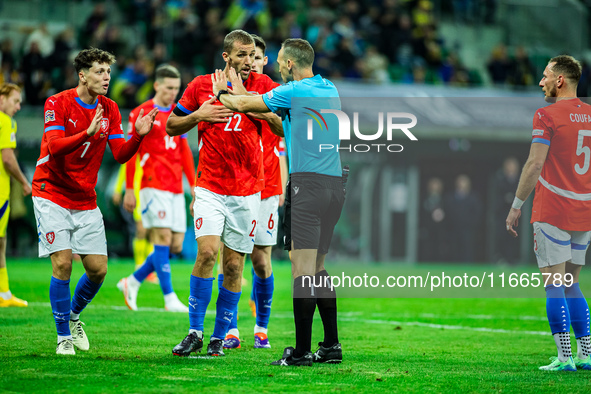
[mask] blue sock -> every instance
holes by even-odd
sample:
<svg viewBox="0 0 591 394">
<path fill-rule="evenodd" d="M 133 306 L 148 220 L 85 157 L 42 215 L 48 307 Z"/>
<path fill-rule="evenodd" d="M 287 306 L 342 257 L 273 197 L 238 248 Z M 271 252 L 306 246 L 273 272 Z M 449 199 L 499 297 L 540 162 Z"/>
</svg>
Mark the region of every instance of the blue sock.
<svg viewBox="0 0 591 394">
<path fill-rule="evenodd" d="M 158 277 L 162 291 L 163 295 L 169 294 L 173 292 L 173 288 L 171 278 L 171 274 L 170 259 L 169 255 L 170 251 L 170 247 L 161 245 L 154 245 L 154 250 L 152 260 L 153 265 Z"/>
<path fill-rule="evenodd" d="M 72 299 L 71 306 L 71 310 L 73 313 L 80 314 L 85 307 L 90 303 L 101 287 L 102 283 L 98 284 L 91 281 L 87 276 L 85 272 L 78 282 Z"/>
<path fill-rule="evenodd" d="M 151 253 L 146 259 L 143 265 L 140 266 L 133 274 L 134 276 L 140 283 L 144 281 L 148 275 L 149 275 L 156 270 L 155 269 L 153 263 L 153 259 L 154 253 Z"/>
<path fill-rule="evenodd" d="M 228 330 L 237 328 L 237 319 L 238 317 L 237 312 L 238 308 L 236 307 L 234 311 L 233 317 L 231 322 L 228 328 Z M 220 292 L 223 286 L 224 275 L 219 273 L 218 278 L 218 289 Z M 225 335 L 224 333 L 224 339 L 227 333 L 227 331 Z"/>
<path fill-rule="evenodd" d="M 566 288 L 565 293 L 571 320 L 571 324 L 576 338 L 578 338 L 591 335 L 590 328 L 590 318 L 588 304 L 579 287 L 579 283 L 575 283 L 571 286 Z"/>
<path fill-rule="evenodd" d="M 190 329 L 201 331 L 203 331 L 205 314 L 211 298 L 213 285 L 213 278 L 201 278 L 191 275 L 190 282 L 189 311 Z"/>
<path fill-rule="evenodd" d="M 565 286 L 560 286 L 549 285 L 545 288 L 547 300 L 546 307 L 549 324 L 553 335 L 560 332 L 570 332 L 570 319 L 569 310 L 565 296 Z"/>
<path fill-rule="evenodd" d="M 272 273 L 271 276 L 265 279 L 261 279 L 256 274 L 253 279 L 256 305 L 256 325 L 260 327 L 267 328 L 271 312 L 272 299 L 274 290 L 274 277 Z"/>
<path fill-rule="evenodd" d="M 224 339 L 227 333 L 239 300 L 240 298 L 241 292 L 232 292 L 223 287 L 222 287 L 218 296 L 216 307 L 216 320 L 213 334 L 210 338 Z"/>
<path fill-rule="evenodd" d="M 70 336 L 71 334 L 69 327 L 70 313 L 70 295 L 69 280 L 66 281 L 60 280 L 52 276 L 51 279 L 49 291 L 50 300 L 58 336 Z"/>
<path fill-rule="evenodd" d="M 252 288 L 250 298 L 250 300 L 255 301 L 255 283 L 254 278 L 256 277 L 256 273 L 255 272 L 254 267 L 251 267 L 252 279 Z"/>
</svg>

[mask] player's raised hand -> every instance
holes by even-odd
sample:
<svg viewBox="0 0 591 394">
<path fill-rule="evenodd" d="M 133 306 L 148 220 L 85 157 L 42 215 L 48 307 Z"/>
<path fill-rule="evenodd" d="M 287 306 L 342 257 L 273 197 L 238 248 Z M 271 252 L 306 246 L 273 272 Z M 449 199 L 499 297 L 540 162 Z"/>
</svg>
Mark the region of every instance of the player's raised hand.
<svg viewBox="0 0 591 394">
<path fill-rule="evenodd" d="M 512 228 L 518 226 L 519 217 L 521 216 L 521 209 L 517 209 L 511 208 L 507 218 L 506 221 L 506 228 L 510 235 L 514 237 L 518 236 L 517 232 Z"/>
<path fill-rule="evenodd" d="M 131 213 L 133 212 L 136 206 L 136 200 L 133 189 L 126 189 L 123 201 L 123 206 L 125 210 Z"/>
<path fill-rule="evenodd" d="M 158 113 L 158 108 L 153 108 L 149 113 L 144 116 L 143 115 L 144 112 L 142 108 L 135 123 L 135 128 L 138 135 L 143 136 L 149 133 L 152 129 L 155 118 Z"/>
<path fill-rule="evenodd" d="M 214 73 L 212 73 L 211 80 L 212 78 L 213 94 L 214 96 L 218 96 L 217 95 L 220 90 L 228 90 L 227 84 L 228 82 L 225 73 L 222 71 L 224 70 L 216 69 Z"/>
<path fill-rule="evenodd" d="M 247 95 L 248 93 L 246 89 L 243 85 L 242 79 L 240 74 L 236 72 L 234 68 L 230 66 L 229 71 L 229 80 L 232 86 L 231 90 L 229 91 L 231 94 L 240 95 Z"/>
<path fill-rule="evenodd" d="M 224 123 L 229 120 L 226 118 L 233 116 L 234 112 L 230 110 L 222 105 L 213 105 L 216 100 L 215 96 L 203 103 L 196 112 L 200 113 L 199 114 L 199 118 L 203 121 L 211 123 Z"/>
<path fill-rule="evenodd" d="M 95 135 L 100 129 L 100 125 L 103 114 L 103 108 L 101 104 L 98 104 L 96 110 L 95 115 L 88 129 L 87 128 L 87 133 L 90 137 L 91 136 Z"/>
</svg>

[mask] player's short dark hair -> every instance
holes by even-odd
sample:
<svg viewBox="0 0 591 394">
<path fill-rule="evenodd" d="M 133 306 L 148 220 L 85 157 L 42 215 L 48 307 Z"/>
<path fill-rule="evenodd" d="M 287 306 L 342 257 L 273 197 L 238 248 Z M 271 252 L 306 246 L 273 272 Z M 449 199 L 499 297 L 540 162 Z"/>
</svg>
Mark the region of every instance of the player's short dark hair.
<svg viewBox="0 0 591 394">
<path fill-rule="evenodd" d="M 291 59 L 296 65 L 300 67 L 307 68 L 312 67 L 314 60 L 314 51 L 312 47 L 308 41 L 303 39 L 297 38 L 291 38 L 285 40 L 282 44 L 285 59 Z"/>
<path fill-rule="evenodd" d="M 263 38 L 255 34 L 251 34 L 252 37 L 255 43 L 255 47 L 260 48 L 264 54 L 266 50 L 266 43 Z"/>
<path fill-rule="evenodd" d="M 157 81 L 161 81 L 165 78 L 171 78 L 180 79 L 181 75 L 177 68 L 171 65 L 167 64 L 162 64 L 156 68 L 155 74 L 155 78 Z"/>
<path fill-rule="evenodd" d="M 555 63 L 551 70 L 556 74 L 561 74 L 565 77 L 578 84 L 582 73 L 582 67 L 580 62 L 573 57 L 569 55 L 560 55 L 550 59 L 549 63 Z"/>
<path fill-rule="evenodd" d="M 223 51 L 229 54 L 232 50 L 235 42 L 245 45 L 252 44 L 254 43 L 254 39 L 250 34 L 243 30 L 238 29 L 231 32 L 226 35 L 224 39 L 223 47 Z"/>
<path fill-rule="evenodd" d="M 17 85 L 13 83 L 4 83 L 0 84 L 0 96 L 3 96 L 8 97 L 14 91 L 21 92 L 21 88 Z"/>
<path fill-rule="evenodd" d="M 96 48 L 91 48 L 80 51 L 76 57 L 73 63 L 77 73 L 84 69 L 90 69 L 95 61 L 100 64 L 106 64 L 110 65 L 114 64 L 116 60 L 114 55 L 106 51 Z"/>
</svg>

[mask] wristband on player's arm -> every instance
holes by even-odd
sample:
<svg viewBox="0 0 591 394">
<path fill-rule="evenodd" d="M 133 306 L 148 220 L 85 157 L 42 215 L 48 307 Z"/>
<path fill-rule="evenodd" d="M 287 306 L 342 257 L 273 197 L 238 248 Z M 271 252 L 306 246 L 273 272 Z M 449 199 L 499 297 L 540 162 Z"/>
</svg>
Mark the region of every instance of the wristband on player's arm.
<svg viewBox="0 0 591 394">
<path fill-rule="evenodd" d="M 524 200 L 519 199 L 516 195 L 512 204 L 512 208 L 517 210 L 521 209 L 522 205 L 524 204 Z"/>
<path fill-rule="evenodd" d="M 216 99 L 221 102 L 220 99 L 221 95 L 225 94 L 229 94 L 228 90 L 220 90 L 216 96 Z"/>
</svg>

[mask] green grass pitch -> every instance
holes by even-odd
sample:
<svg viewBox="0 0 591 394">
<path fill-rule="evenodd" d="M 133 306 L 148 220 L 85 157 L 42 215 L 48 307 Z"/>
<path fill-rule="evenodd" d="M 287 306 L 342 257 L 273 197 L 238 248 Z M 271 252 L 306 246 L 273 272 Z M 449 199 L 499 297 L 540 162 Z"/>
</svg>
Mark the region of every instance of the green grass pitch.
<svg viewBox="0 0 591 394">
<path fill-rule="evenodd" d="M 446 299 L 412 298 L 342 299 L 338 300 L 340 340 L 343 346 L 344 362 L 339 365 L 318 365 L 295 368 L 272 367 L 268 363 L 280 357 L 283 348 L 294 344 L 294 331 L 290 292 L 290 266 L 286 263 L 275 263 L 275 292 L 269 333 L 272 349 L 253 349 L 253 320 L 247 305 L 249 285 L 241 298 L 239 326 L 243 340 L 242 349 L 228 350 L 225 357 L 213 358 L 202 357 L 186 358 L 172 356 L 171 350 L 188 332 L 187 314 L 165 312 L 159 286 L 147 283 L 142 286 L 138 300 L 140 311 L 128 311 L 115 284 L 120 278 L 132 272 L 132 261 L 111 261 L 106 279 L 100 292 L 81 316 L 92 348 L 87 352 L 78 351 L 75 357 L 55 356 L 56 335 L 49 302 L 49 282 L 51 271 L 49 260 L 8 260 L 11 289 L 14 294 L 29 301 L 29 308 L 1 308 L 0 313 L 0 392 L 71 392 L 75 393 L 116 392 L 159 393 L 198 392 L 201 388 L 211 392 L 385 392 L 524 393 L 591 392 L 591 371 L 553 373 L 538 371 L 539 366 L 549 363 L 548 358 L 556 353 L 546 322 L 544 297 L 521 299 L 486 298 L 450 298 Z M 186 302 L 191 264 L 172 264 L 173 284 L 180 299 Z M 206 342 L 213 329 L 216 289 L 206 319 Z M 314 325 L 313 342 L 322 340 L 322 325 L 317 313 Z M 83 270 L 81 264 L 75 263 L 71 285 L 72 293 Z M 483 272 L 483 266 L 462 267 L 464 271 Z M 591 283 L 591 275 L 585 274 L 581 281 Z"/>
</svg>

